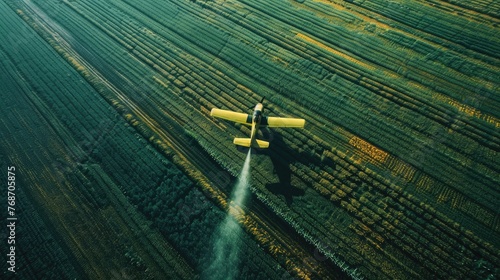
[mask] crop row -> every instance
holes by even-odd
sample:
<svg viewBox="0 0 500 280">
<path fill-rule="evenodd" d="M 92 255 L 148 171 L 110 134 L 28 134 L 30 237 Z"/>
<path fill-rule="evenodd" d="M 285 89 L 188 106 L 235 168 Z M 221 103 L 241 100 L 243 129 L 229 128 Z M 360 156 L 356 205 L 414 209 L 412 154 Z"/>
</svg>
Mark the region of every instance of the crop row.
<svg viewBox="0 0 500 280">
<path fill-rule="evenodd" d="M 492 30 L 482 28 L 480 33 L 476 31 L 482 26 L 473 22 L 469 22 L 464 18 L 458 17 L 445 13 L 434 14 L 431 7 L 427 7 L 417 2 L 405 3 L 405 7 L 396 7 L 400 5 L 383 0 L 379 0 L 368 3 L 356 4 L 363 8 L 370 10 L 389 18 L 406 25 L 413 26 L 425 32 L 471 49 L 477 52 L 485 54 L 492 57 L 498 58 L 498 51 L 496 48 L 499 44 L 490 44 L 489 40 Z M 478 25 L 465 28 L 463 27 L 468 25 Z"/>
</svg>

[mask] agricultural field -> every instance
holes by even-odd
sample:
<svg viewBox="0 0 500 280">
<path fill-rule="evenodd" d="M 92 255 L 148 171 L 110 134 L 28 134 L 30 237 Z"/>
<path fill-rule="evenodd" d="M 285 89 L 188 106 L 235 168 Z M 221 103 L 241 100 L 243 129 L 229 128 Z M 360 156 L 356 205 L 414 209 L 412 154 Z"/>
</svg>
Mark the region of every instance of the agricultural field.
<svg viewBox="0 0 500 280">
<path fill-rule="evenodd" d="M 0 0 L 0 156 L 2 195 L 1 219 L 6 225 L 16 216 L 14 274 L 3 250 L 2 279 L 212 279 L 213 246 L 216 233 L 227 215 L 235 219 L 242 230 L 237 239 L 236 279 L 500 279 L 500 2 L 483 0 L 371 0 L 251 0 L 105 1 L 37 0 Z M 260 128 L 259 138 L 270 142 L 270 149 L 251 149 L 250 197 L 244 205 L 235 205 L 230 198 L 247 153 L 233 146 L 233 137 L 249 137 L 250 127 L 210 117 L 210 109 L 217 108 L 249 113 L 264 96 L 265 115 L 307 119 L 305 129 Z M 4 249 L 12 232 L 4 230 L 0 233 Z M 11 197 L 15 198 L 15 216 L 6 209 Z M 7 183 L 16 180 L 15 195 L 7 190 Z M 15 177 L 7 172 L 15 166 Z"/>
</svg>

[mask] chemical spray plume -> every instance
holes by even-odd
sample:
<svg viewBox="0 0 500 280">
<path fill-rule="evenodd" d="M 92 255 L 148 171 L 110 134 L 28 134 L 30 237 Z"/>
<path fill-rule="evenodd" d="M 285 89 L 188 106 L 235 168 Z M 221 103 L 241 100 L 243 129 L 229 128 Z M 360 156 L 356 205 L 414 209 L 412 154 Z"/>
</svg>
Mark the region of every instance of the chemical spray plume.
<svg viewBox="0 0 500 280">
<path fill-rule="evenodd" d="M 234 217 L 228 212 L 225 218 L 216 231 L 213 247 L 211 264 L 205 272 L 205 279 L 222 280 L 234 279 L 237 278 L 239 265 L 239 247 L 242 233 L 243 233 L 242 229 Z M 233 205 L 239 207 L 243 207 L 249 192 L 250 170 L 250 159 L 251 151 L 249 150 L 235 188 L 232 193 L 230 205 Z"/>
</svg>

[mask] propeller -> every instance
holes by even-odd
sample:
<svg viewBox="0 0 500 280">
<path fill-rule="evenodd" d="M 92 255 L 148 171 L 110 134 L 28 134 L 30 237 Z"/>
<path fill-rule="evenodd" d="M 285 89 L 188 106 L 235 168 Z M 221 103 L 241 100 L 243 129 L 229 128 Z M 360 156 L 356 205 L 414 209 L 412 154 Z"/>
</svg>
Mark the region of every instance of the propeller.
<svg viewBox="0 0 500 280">
<path fill-rule="evenodd" d="M 261 101 L 258 103 L 263 103 L 263 102 L 265 98 L 266 97 L 262 97 Z M 252 109 L 256 106 L 254 105 L 250 107 L 248 108 L 251 109 Z"/>
</svg>

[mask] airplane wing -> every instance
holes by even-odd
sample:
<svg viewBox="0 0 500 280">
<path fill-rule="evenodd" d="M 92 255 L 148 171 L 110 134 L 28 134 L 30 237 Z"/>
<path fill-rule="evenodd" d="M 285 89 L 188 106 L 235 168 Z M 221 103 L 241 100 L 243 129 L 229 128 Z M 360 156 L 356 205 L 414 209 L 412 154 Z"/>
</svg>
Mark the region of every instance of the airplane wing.
<svg viewBox="0 0 500 280">
<path fill-rule="evenodd" d="M 228 120 L 248 125 L 253 123 L 250 115 L 243 113 L 233 112 L 235 111 L 224 110 L 213 108 L 211 111 L 211 116 Z"/>
<path fill-rule="evenodd" d="M 261 121 L 261 125 L 266 125 L 269 127 L 290 127 L 303 128 L 305 124 L 305 120 L 303 119 L 290 118 L 270 117 L 263 117 Z"/>
</svg>

